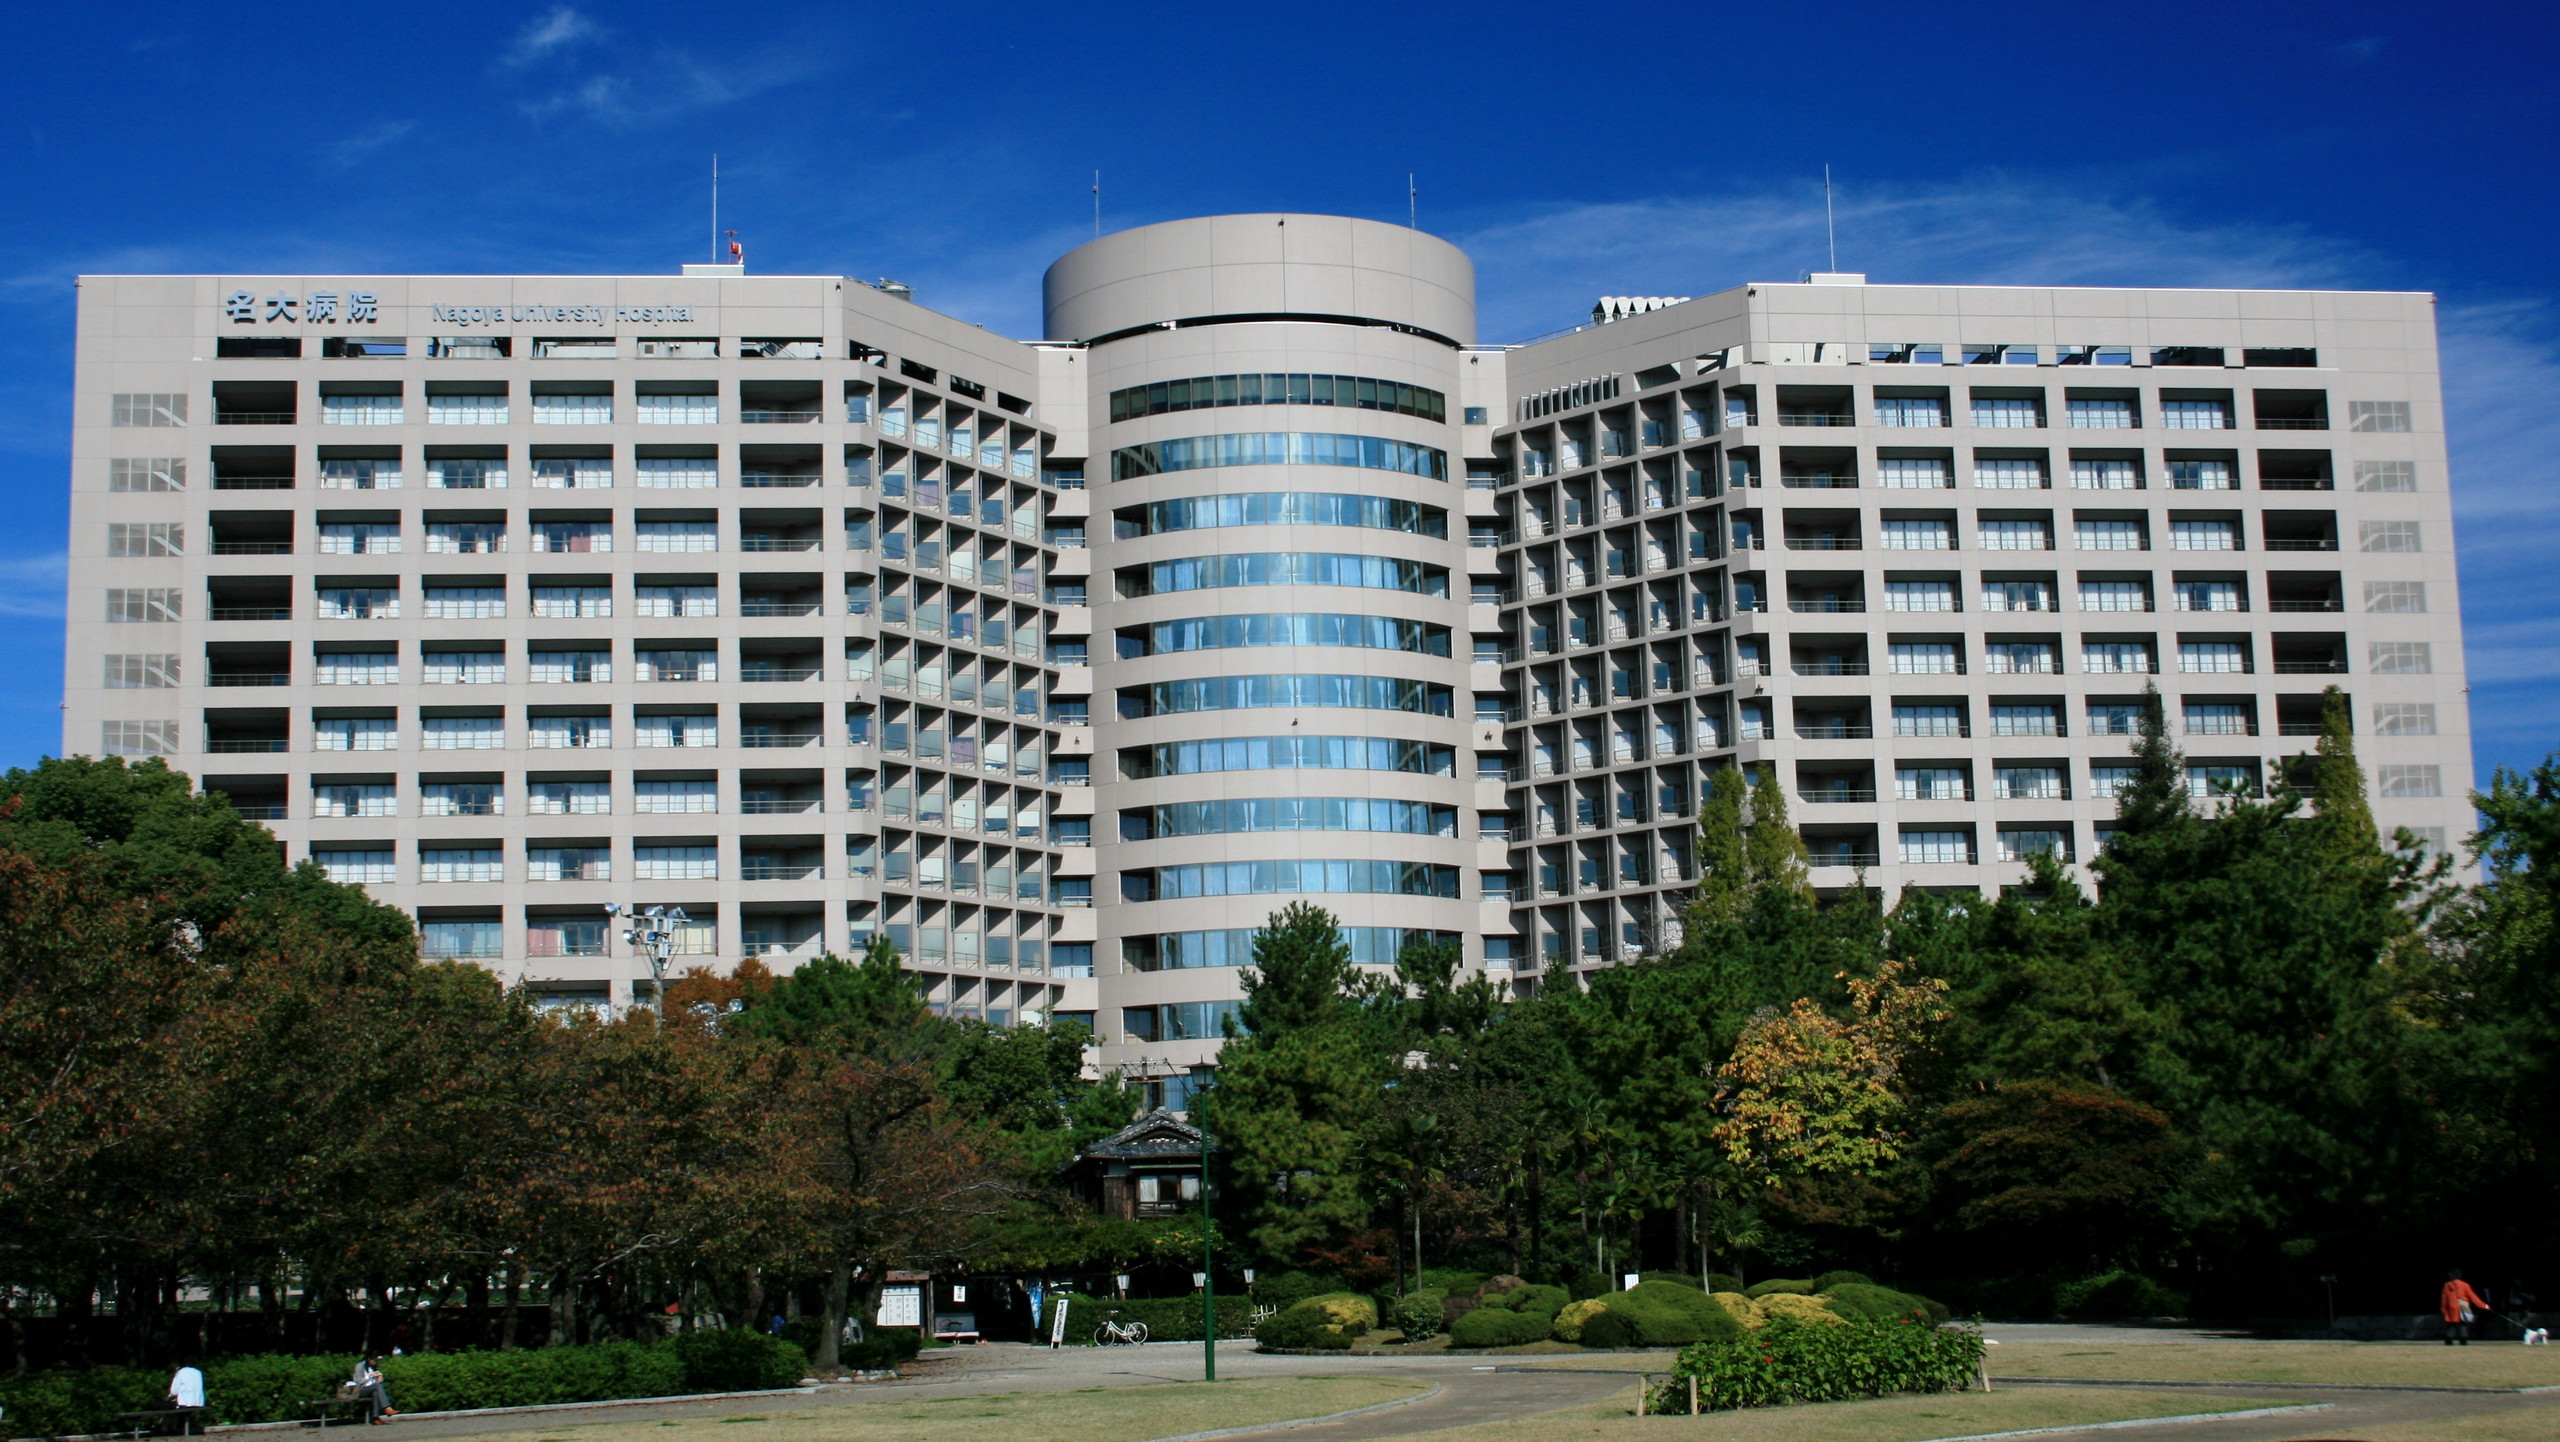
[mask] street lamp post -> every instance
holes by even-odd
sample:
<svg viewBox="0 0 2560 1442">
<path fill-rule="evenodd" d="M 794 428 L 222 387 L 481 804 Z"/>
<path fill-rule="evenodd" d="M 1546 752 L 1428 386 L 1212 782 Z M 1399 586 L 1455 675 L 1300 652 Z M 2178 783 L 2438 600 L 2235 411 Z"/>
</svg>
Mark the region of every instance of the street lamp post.
<svg viewBox="0 0 2560 1442">
<path fill-rule="evenodd" d="M 1215 1349 L 1217 1318 L 1215 1308 L 1214 1265 L 1209 1160 L 1211 1141 L 1205 1125 L 1201 1129 L 1201 1147 L 1199 1188 L 1202 1202 L 1203 1250 L 1202 1288 L 1204 1312 L 1204 1381 L 1216 1381 L 1216 1354 Z"/>
<path fill-rule="evenodd" d="M 667 961 L 674 945 L 676 929 L 689 918 L 681 907 L 650 906 L 646 908 L 628 908 L 614 902 L 605 908 L 611 917 L 629 913 L 631 925 L 623 931 L 622 938 L 648 959 L 653 975 L 653 1007 L 660 1020 L 665 1016 L 665 980 Z"/>
</svg>

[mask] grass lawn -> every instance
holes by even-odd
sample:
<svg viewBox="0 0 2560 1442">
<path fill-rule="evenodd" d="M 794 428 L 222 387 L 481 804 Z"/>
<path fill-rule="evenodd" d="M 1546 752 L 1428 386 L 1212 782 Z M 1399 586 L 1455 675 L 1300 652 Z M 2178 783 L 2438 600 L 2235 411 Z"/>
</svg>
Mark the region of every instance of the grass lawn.
<svg viewBox="0 0 2560 1442">
<path fill-rule="evenodd" d="M 2009 1392 L 1945 1394 L 1728 1411 L 1703 1417 L 1633 1417 L 1632 1388 L 1623 1402 L 1544 1413 L 1537 1416 L 1423 1434 L 1409 1442 L 1742 1442 L 1903 1442 L 2044 1427 L 2254 1409 L 2270 1405 L 2269 1398 L 2198 1392 L 2177 1394 L 2040 1387 Z"/>
<path fill-rule="evenodd" d="M 1121 1442 L 1318 1416 L 1418 1395 L 1427 1384 L 1400 1378 L 1284 1377 L 1056 1391 L 1021 1392 L 933 1399 L 891 1396 L 819 1408 L 699 1419 L 597 1423 L 543 1430 L 532 1442 L 1016 1442 L 1031 1436 L 1046 1442 Z"/>
<path fill-rule="evenodd" d="M 2217 1343 L 2140 1343 L 2125 1345 L 2045 1343 L 2014 1343 L 1988 1348 L 1991 1377 L 2060 1377 L 2117 1380 L 2403 1384 L 2497 1387 L 2560 1385 L 2560 1348 L 2526 1348 L 2515 1342 L 2448 1348 L 2436 1343 L 2275 1342 L 2236 1341 Z M 1992 1325 L 1985 1334 L 1997 1339 L 2000 1328 Z"/>
</svg>

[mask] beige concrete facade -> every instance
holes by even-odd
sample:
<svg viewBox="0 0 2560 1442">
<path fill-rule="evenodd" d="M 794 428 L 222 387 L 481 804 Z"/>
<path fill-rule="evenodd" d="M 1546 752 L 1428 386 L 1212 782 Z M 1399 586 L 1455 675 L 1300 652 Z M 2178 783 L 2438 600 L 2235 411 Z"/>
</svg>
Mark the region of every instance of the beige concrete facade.
<svg viewBox="0 0 2560 1442">
<path fill-rule="evenodd" d="M 2102 843 L 2128 707 L 2156 682 L 2203 788 L 2280 780 L 2330 683 L 2350 693 L 2379 819 L 2443 846 L 2467 828 L 2468 726 L 2431 298 L 2407 294 L 1759 284 L 1646 310 L 1523 347 L 1476 344 L 1472 264 L 1453 246 L 1402 227 L 1333 217 L 1242 214 L 1142 227 L 1077 248 L 1046 277 L 1047 341 L 1012 342 L 862 283 L 691 266 L 683 277 L 88 277 L 81 284 L 64 751 L 164 756 L 427 925 L 431 949 L 472 957 L 562 1003 L 630 1004 L 649 974 L 604 916 L 607 903 L 681 905 L 694 920 L 676 964 L 794 963 L 886 930 L 956 1014 L 1091 1014 L 1105 1063 L 1146 1072 L 1176 1104 L 1212 1057 L 1249 931 L 1294 898 L 1333 909 L 1365 962 L 1432 936 L 1524 987 L 1669 943 L 1699 788 L 1717 767 L 1776 768 L 1829 886 L 1996 888 L 2044 846 L 2084 862 Z"/>
</svg>

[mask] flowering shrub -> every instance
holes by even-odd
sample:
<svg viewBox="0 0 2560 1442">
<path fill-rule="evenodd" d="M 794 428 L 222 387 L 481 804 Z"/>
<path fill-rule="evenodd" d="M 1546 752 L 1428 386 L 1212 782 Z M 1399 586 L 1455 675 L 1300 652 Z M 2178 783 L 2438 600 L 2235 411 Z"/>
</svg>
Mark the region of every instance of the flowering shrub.
<svg viewBox="0 0 2560 1442">
<path fill-rule="evenodd" d="M 1805 1325 L 1777 1315 L 1761 1329 L 1738 1340 L 1701 1342 L 1680 1351 L 1670 1383 L 1650 1394 L 1648 1412 L 1686 1411 L 1688 1380 L 1696 1377 L 1701 1409 L 1718 1410 L 1887 1395 L 1904 1392 L 1932 1393 L 1963 1389 L 1979 1375 L 1984 1349 L 1979 1326 L 1935 1327 L 1924 1312 L 1892 1321 L 1846 1320 L 1830 1325 Z"/>
</svg>

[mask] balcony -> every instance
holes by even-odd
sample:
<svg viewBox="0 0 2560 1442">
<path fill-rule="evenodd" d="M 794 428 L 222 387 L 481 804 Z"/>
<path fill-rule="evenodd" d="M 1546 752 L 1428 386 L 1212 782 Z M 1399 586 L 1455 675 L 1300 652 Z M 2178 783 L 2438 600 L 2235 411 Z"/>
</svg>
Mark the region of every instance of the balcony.
<svg viewBox="0 0 2560 1442">
<path fill-rule="evenodd" d="M 2272 663 L 2270 669 L 2274 675 L 2307 675 L 2346 674 L 2348 670 L 2347 662 L 2341 659 L 2307 660 L 2289 660 L 2279 659 Z"/>
<path fill-rule="evenodd" d="M 2273 552 L 2334 552 L 2339 550 L 2339 541 L 2334 537 L 2294 537 L 2278 538 L 2270 537 L 2262 542 L 2263 549 Z"/>
<path fill-rule="evenodd" d="M 218 621 L 265 621 L 290 619 L 291 609 L 288 604 L 256 605 L 229 605 L 217 604 L 210 607 L 209 618 Z"/>
<path fill-rule="evenodd" d="M 815 615 L 820 607 L 820 602 L 814 599 L 802 600 L 787 600 L 760 598 L 750 598 L 741 602 L 739 614 L 746 617 L 794 617 Z"/>
<path fill-rule="evenodd" d="M 286 804 L 280 801 L 260 802 L 243 802 L 235 799 L 232 804 L 235 811 L 243 819 L 263 821 L 282 820 L 287 818 Z"/>
<path fill-rule="evenodd" d="M 1864 613 L 1867 608 L 1864 599 L 1822 596 L 1818 597 L 1789 597 L 1788 607 L 1791 612 L 1810 614 L 1841 614 Z"/>
<path fill-rule="evenodd" d="M 1807 804 L 1858 804 L 1873 803 L 1878 800 L 1878 792 L 1871 788 L 1826 787 L 1801 790 L 1799 797 L 1800 802 Z"/>
<path fill-rule="evenodd" d="M 282 753 L 288 750 L 288 739 L 281 736 L 260 737 L 216 737 L 207 739 L 206 751 L 217 754 L 249 754 Z"/>
<path fill-rule="evenodd" d="M 751 532 L 741 536 L 740 549 L 746 552 L 810 552 L 820 549 L 820 538 L 815 535 L 795 535 Z"/>
<path fill-rule="evenodd" d="M 768 728 L 748 727 L 741 731 L 740 746 L 750 749 L 787 749 L 822 744 L 821 733 L 816 731 L 781 731 Z"/>
<path fill-rule="evenodd" d="M 1850 427 L 1856 424 L 1855 413 L 1845 410 L 1810 410 L 1806 411 L 1780 411 L 1777 422 L 1783 427 Z"/>
<path fill-rule="evenodd" d="M 823 418 L 823 411 L 815 408 L 796 409 L 744 409 L 739 412 L 740 422 L 750 424 L 796 424 L 815 423 Z"/>
<path fill-rule="evenodd" d="M 823 811 L 823 801 L 817 797 L 791 798 L 751 797 L 741 802 L 739 809 L 743 815 L 761 815 L 804 814 Z M 849 808 L 858 811 L 866 808 L 858 805 Z"/>
<path fill-rule="evenodd" d="M 275 540 L 231 540 L 215 539 L 210 551 L 217 556 L 264 555 L 287 555 L 293 552 L 294 547 L 291 539 Z"/>
<path fill-rule="evenodd" d="M 822 480 L 819 474 L 812 472 L 745 471 L 740 474 L 740 485 L 745 488 L 806 488 L 820 485 Z"/>
<path fill-rule="evenodd" d="M 290 673 L 243 671 L 218 671 L 207 675 L 206 684 L 210 687 L 220 688 L 233 687 L 282 687 L 290 684 Z"/>
<path fill-rule="evenodd" d="M 215 420 L 217 425 L 227 426 L 242 425 L 291 425 L 297 422 L 297 412 L 291 409 L 279 410 L 249 410 L 228 408 L 217 404 Z"/>
<path fill-rule="evenodd" d="M 1874 868 L 1881 864 L 1880 854 L 1871 852 L 1834 851 L 1815 851 L 1807 858 L 1812 867 Z"/>
<path fill-rule="evenodd" d="M 2280 613 L 2335 613 L 2343 611 L 2343 603 L 2335 597 L 2318 599 L 2271 599 L 2265 604 L 2268 611 Z"/>
<path fill-rule="evenodd" d="M 212 488 L 219 491 L 272 490 L 291 490 L 296 486 L 292 474 L 240 474 L 227 472 L 217 466 Z"/>
<path fill-rule="evenodd" d="M 1854 472 L 1781 472 L 1781 487 L 1791 489 L 1852 489 L 1858 486 L 1858 478 Z"/>
<path fill-rule="evenodd" d="M 1789 532 L 1784 539 L 1785 549 L 1799 551 L 1855 551 L 1863 548 L 1860 535 L 1853 532 Z"/>
<path fill-rule="evenodd" d="M 1865 676 L 1870 674 L 1869 664 L 1862 661 L 1834 660 L 1798 660 L 1791 663 L 1792 673 L 1802 676 Z M 1748 670 L 1737 668 L 1740 674 L 1760 674 L 1756 666 Z"/>
<path fill-rule="evenodd" d="M 1817 721 L 1796 723 L 1794 730 L 1799 739 L 1814 740 L 1870 740 L 1874 738 L 1874 728 L 1870 725 L 1845 722 Z"/>
<path fill-rule="evenodd" d="M 795 663 L 748 661 L 741 664 L 738 679 L 743 682 L 806 682 L 818 680 L 821 668 L 814 664 L 803 665 Z"/>
<path fill-rule="evenodd" d="M 785 862 L 767 858 L 749 857 L 741 863 L 740 874 L 742 881 L 793 881 L 821 879 L 824 873 L 821 864 Z"/>
</svg>

